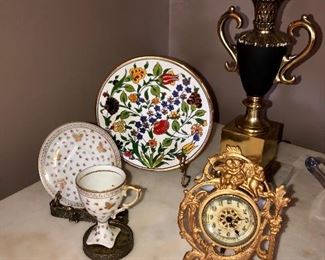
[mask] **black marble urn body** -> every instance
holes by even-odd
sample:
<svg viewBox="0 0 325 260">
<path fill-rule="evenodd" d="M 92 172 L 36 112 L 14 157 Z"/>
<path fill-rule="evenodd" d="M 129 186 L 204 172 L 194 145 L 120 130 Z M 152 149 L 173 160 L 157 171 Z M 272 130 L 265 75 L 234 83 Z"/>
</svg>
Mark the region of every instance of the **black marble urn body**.
<svg viewBox="0 0 325 260">
<path fill-rule="evenodd" d="M 276 26 L 278 10 L 280 6 L 285 0 L 252 0 L 255 10 L 254 26 L 253 30 L 243 32 L 239 34 L 234 44 L 230 43 L 225 34 L 225 26 L 228 20 L 233 19 L 237 22 L 237 28 L 241 28 L 243 19 L 233 6 L 220 18 L 218 25 L 218 31 L 220 39 L 229 53 L 233 57 L 233 62 L 226 62 L 225 66 L 228 71 L 233 72 L 237 71 L 240 76 L 242 84 L 247 96 L 243 103 L 246 107 L 246 113 L 237 117 L 231 122 L 225 126 L 222 132 L 221 145 L 221 152 L 225 151 L 227 145 L 239 145 L 245 155 L 252 158 L 264 166 L 268 166 L 274 161 L 277 151 L 277 146 L 282 134 L 283 125 L 277 122 L 268 120 L 266 116 L 266 108 L 270 103 L 263 98 L 271 89 L 276 83 L 290 84 L 294 84 L 296 77 L 288 75 L 288 71 L 308 55 L 315 43 L 315 30 L 307 16 L 302 16 L 301 20 L 295 21 L 290 24 L 286 33 L 279 31 Z M 293 42 L 293 31 L 298 28 L 302 28 L 306 29 L 309 35 L 309 41 L 307 46 L 299 55 L 292 55 L 288 54 Z"/>
</svg>

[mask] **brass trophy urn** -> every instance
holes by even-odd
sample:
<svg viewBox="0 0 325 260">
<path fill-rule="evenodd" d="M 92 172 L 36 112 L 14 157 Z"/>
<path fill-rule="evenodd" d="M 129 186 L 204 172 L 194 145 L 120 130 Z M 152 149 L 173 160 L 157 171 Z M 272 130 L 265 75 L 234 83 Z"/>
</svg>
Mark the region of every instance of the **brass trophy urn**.
<svg viewBox="0 0 325 260">
<path fill-rule="evenodd" d="M 252 159 L 267 169 L 274 161 L 276 156 L 278 142 L 281 138 L 283 125 L 281 123 L 270 121 L 266 118 L 266 108 L 269 102 L 263 98 L 270 90 L 275 83 L 282 83 L 290 85 L 295 83 L 296 77 L 288 75 L 288 72 L 306 57 L 312 49 L 315 43 L 315 31 L 313 26 L 308 17 L 303 15 L 301 19 L 293 22 L 288 26 L 287 33 L 277 30 L 276 25 L 277 15 L 280 6 L 285 0 L 252 0 L 255 8 L 255 13 L 254 26 L 253 30 L 247 31 L 240 34 L 236 37 L 236 43 L 232 44 L 225 34 L 225 25 L 228 20 L 233 19 L 236 21 L 238 30 L 242 27 L 243 19 L 233 6 L 220 18 L 218 25 L 218 34 L 223 44 L 234 60 L 231 62 L 226 62 L 225 66 L 228 71 L 233 72 L 238 71 L 247 96 L 243 103 L 246 107 L 246 113 L 236 118 L 223 128 L 221 140 L 221 152 L 226 151 L 226 145 L 239 145 L 244 155 Z M 299 55 L 289 55 L 288 52 L 291 48 L 293 43 L 293 31 L 301 28 L 307 29 L 309 37 L 308 44 Z"/>
</svg>

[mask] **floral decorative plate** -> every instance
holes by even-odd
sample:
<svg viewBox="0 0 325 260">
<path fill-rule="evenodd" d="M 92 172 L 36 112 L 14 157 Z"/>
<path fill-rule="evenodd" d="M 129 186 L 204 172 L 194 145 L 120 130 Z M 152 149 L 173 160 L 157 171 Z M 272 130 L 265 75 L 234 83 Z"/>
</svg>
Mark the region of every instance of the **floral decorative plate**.
<svg viewBox="0 0 325 260">
<path fill-rule="evenodd" d="M 109 131 L 118 146 L 125 161 L 138 168 L 157 170 L 169 170 L 179 167 L 179 155 L 187 155 L 187 161 L 194 159 L 206 144 L 212 128 L 213 112 L 211 101 L 205 86 L 198 76 L 186 66 L 176 61 L 167 58 L 150 56 L 137 58 L 126 62 L 115 69 L 107 78 L 101 88 L 98 96 L 96 109 L 98 125 Z"/>
<path fill-rule="evenodd" d="M 101 128 L 92 124 L 81 122 L 75 122 L 66 124 L 54 130 L 45 140 L 40 151 L 38 163 L 40 178 L 45 188 L 53 198 L 59 190 L 62 196 L 60 201 L 63 205 L 70 206 L 77 208 L 82 208 L 84 207 L 79 197 L 75 182 L 75 178 L 77 174 L 84 169 L 96 165 L 113 165 L 121 168 L 121 160 L 119 151 L 113 140 L 107 132 Z"/>
</svg>

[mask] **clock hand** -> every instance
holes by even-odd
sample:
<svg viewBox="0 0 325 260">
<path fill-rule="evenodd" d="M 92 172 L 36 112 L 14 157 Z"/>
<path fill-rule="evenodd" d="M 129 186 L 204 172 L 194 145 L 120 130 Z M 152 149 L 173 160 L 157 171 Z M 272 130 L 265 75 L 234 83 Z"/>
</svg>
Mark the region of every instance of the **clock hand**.
<svg viewBox="0 0 325 260">
<path fill-rule="evenodd" d="M 239 232 L 236 228 L 235 230 L 235 227 L 232 222 L 228 225 L 232 228 L 234 228 L 234 232 L 235 232 L 237 236 L 239 236 Z"/>
</svg>

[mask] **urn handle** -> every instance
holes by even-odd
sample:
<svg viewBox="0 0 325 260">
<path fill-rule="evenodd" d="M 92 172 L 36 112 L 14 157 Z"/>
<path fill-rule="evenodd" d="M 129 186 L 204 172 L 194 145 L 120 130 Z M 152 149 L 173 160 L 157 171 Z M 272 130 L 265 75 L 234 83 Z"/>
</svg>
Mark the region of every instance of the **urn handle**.
<svg viewBox="0 0 325 260">
<path fill-rule="evenodd" d="M 316 35 L 314 27 L 311 22 L 306 15 L 303 15 L 300 20 L 294 21 L 288 26 L 287 32 L 290 36 L 294 37 L 293 31 L 299 28 L 303 28 L 307 30 L 309 37 L 308 43 L 306 47 L 299 54 L 293 55 L 287 55 L 283 57 L 282 63 L 275 80 L 277 84 L 278 83 L 283 83 L 289 85 L 294 84 L 296 80 L 296 76 L 287 75 L 287 72 L 302 61 L 311 51 L 315 44 L 316 39 Z"/>
<path fill-rule="evenodd" d="M 237 71 L 238 67 L 237 56 L 236 45 L 226 38 L 225 31 L 225 24 L 229 19 L 233 19 L 236 20 L 237 24 L 236 23 L 236 28 L 238 29 L 242 28 L 243 20 L 239 13 L 237 12 L 236 11 L 234 6 L 230 6 L 232 7 L 229 7 L 228 11 L 222 15 L 218 23 L 218 34 L 224 46 L 233 59 L 234 60 L 230 62 L 226 61 L 225 64 L 226 69 L 230 72 L 234 72 Z"/>
</svg>

